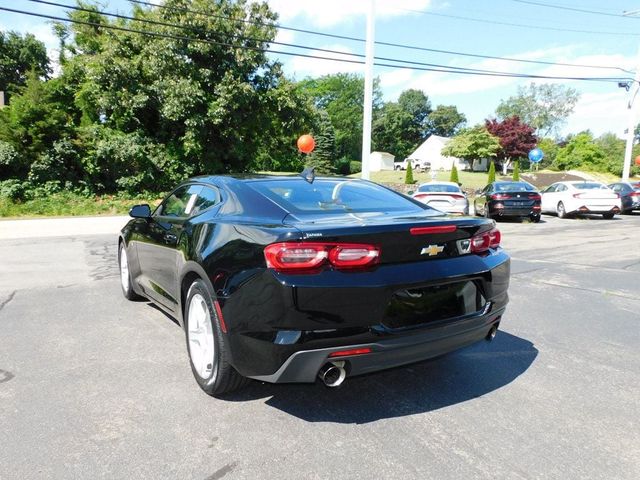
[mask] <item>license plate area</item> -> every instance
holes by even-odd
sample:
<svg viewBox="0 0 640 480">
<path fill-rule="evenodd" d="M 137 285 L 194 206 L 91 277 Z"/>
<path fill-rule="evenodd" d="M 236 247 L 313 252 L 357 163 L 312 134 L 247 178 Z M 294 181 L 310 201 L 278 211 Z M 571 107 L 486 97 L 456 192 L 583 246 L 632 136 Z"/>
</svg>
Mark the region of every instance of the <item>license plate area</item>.
<svg viewBox="0 0 640 480">
<path fill-rule="evenodd" d="M 481 314 L 487 302 L 480 289 L 477 280 L 469 280 L 460 282 L 414 288 L 403 289 L 394 292 L 385 312 L 382 323 L 385 327 L 393 329 L 421 326 L 444 321 L 474 314 Z"/>
</svg>

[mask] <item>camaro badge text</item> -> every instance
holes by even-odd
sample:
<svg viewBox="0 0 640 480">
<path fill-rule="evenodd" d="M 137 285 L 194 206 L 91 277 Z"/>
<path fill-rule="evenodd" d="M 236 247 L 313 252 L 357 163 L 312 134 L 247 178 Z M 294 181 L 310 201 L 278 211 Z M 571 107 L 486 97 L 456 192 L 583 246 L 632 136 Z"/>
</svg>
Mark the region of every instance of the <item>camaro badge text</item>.
<svg viewBox="0 0 640 480">
<path fill-rule="evenodd" d="M 427 254 L 430 256 L 435 256 L 444 251 L 444 246 L 436 245 L 429 245 L 428 247 L 424 247 L 421 251 L 421 255 L 423 255 Z"/>
</svg>

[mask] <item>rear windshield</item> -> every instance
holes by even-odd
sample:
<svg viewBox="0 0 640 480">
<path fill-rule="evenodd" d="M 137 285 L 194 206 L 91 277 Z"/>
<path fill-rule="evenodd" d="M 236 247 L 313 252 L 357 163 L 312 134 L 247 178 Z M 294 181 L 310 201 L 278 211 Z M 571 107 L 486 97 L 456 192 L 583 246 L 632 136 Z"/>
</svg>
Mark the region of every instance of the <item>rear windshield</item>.
<svg viewBox="0 0 640 480">
<path fill-rule="evenodd" d="M 596 189 L 607 189 L 609 188 L 605 185 L 599 183 L 591 182 L 574 182 L 570 184 L 577 189 L 585 190 Z"/>
<path fill-rule="evenodd" d="M 415 214 L 422 213 L 426 210 L 436 211 L 425 205 L 419 205 L 401 195 L 375 184 L 359 180 L 327 179 L 317 179 L 311 184 L 303 179 L 285 179 L 261 180 L 246 183 L 252 188 L 281 206 L 291 212 L 315 213 L 362 212 L 387 212 Z"/>
<path fill-rule="evenodd" d="M 423 185 L 419 187 L 418 192 L 439 192 L 456 193 L 460 193 L 461 191 L 459 187 L 453 185 L 441 184 L 431 184 L 427 185 Z"/>
<path fill-rule="evenodd" d="M 494 191 L 499 192 L 506 192 L 527 191 L 535 191 L 535 187 L 529 183 L 523 182 L 509 182 L 507 183 L 498 183 L 494 184 Z"/>
</svg>

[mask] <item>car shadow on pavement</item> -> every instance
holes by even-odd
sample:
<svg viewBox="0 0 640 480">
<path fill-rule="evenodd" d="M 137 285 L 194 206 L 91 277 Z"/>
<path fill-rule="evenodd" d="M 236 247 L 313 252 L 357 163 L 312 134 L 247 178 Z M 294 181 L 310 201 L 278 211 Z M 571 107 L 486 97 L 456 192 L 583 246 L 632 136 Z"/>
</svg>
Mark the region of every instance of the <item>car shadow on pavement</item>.
<svg viewBox="0 0 640 480">
<path fill-rule="evenodd" d="M 359 377 L 348 378 L 342 386 L 336 389 L 330 389 L 319 384 L 289 384 L 277 385 L 253 382 L 244 389 L 226 397 L 227 401 L 246 401 L 269 397 L 265 403 L 288 414 L 309 422 L 329 422 L 351 424 L 361 424 L 389 418 L 425 413 L 480 397 L 512 382 L 532 365 L 538 353 L 533 343 L 500 330 L 493 343 L 483 342 L 429 361 Z"/>
</svg>

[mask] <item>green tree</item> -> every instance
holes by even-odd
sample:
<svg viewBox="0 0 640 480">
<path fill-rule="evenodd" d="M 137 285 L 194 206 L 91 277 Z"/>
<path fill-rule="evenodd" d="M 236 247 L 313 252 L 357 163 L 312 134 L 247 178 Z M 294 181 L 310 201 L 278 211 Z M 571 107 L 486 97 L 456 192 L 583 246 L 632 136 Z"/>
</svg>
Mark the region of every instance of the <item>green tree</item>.
<svg viewBox="0 0 640 480">
<path fill-rule="evenodd" d="M 495 182 L 496 180 L 496 174 L 495 163 L 492 161 L 490 161 L 490 166 L 489 166 L 487 183 L 489 184 Z"/>
<path fill-rule="evenodd" d="M 579 169 L 601 171 L 606 170 L 605 154 L 603 150 L 594 140 L 593 135 L 589 132 L 581 132 L 570 139 L 566 145 L 558 151 L 554 166 L 561 170 Z"/>
<path fill-rule="evenodd" d="M 538 163 L 539 168 L 546 168 L 552 165 L 554 162 L 560 147 L 555 140 L 548 138 L 543 138 L 538 140 L 537 147 L 543 151 L 544 157 L 541 162 Z"/>
<path fill-rule="evenodd" d="M 504 119 L 515 116 L 519 117 L 524 123 L 531 126 L 536 130 L 536 134 L 540 137 L 556 134 L 573 110 L 579 98 L 579 93 L 573 88 L 557 84 L 539 84 L 532 83 L 527 87 L 519 87 L 516 95 L 501 101 L 496 110 L 496 114 L 499 119 Z"/>
<path fill-rule="evenodd" d="M 427 121 L 429 134 L 432 134 L 445 137 L 451 137 L 457 134 L 466 125 L 466 118 L 464 114 L 458 111 L 456 106 L 451 105 L 447 106 L 443 105 L 438 105 L 435 110 L 429 113 Z"/>
<path fill-rule="evenodd" d="M 32 163 L 42 154 L 48 151 L 54 142 L 66 136 L 68 132 L 67 117 L 54 92 L 55 81 L 45 82 L 41 81 L 35 72 L 29 72 L 27 76 L 26 83 L 19 94 L 14 95 L 10 105 L 0 111 L 0 140 L 10 144 L 18 153 L 20 160 L 13 163 L 13 175 L 19 178 L 25 178 Z"/>
<path fill-rule="evenodd" d="M 414 184 L 415 182 L 414 178 L 413 177 L 413 173 L 412 162 L 408 160 L 407 165 L 405 177 L 405 184 Z"/>
<path fill-rule="evenodd" d="M 310 97 L 317 109 L 327 111 L 328 115 L 335 130 L 336 146 L 336 154 L 338 158 L 345 157 L 358 160 L 361 158 L 364 90 L 364 81 L 361 75 L 355 74 L 340 73 L 320 77 L 315 79 L 309 78 L 299 82 L 298 87 L 302 92 Z M 382 96 L 378 79 L 374 83 L 374 115 L 380 107 Z"/>
<path fill-rule="evenodd" d="M 317 126 L 313 132 L 313 136 L 316 143 L 313 152 L 308 157 L 306 163 L 309 166 L 315 166 L 318 173 L 328 174 L 334 172 L 336 166 L 335 162 L 336 158 L 335 151 L 335 136 L 334 129 L 327 112 L 322 109 L 319 113 L 319 120 Z"/>
<path fill-rule="evenodd" d="M 515 181 L 519 181 L 520 179 L 520 171 L 519 164 L 520 166 L 520 161 L 516 160 L 514 163 L 514 167 L 512 175 L 512 179 Z"/>
<path fill-rule="evenodd" d="M 489 133 L 484 126 L 477 126 L 472 128 L 464 130 L 456 136 L 452 138 L 442 150 L 442 155 L 466 159 L 472 166 L 476 160 L 495 157 L 500 148 L 500 143 L 498 138 Z"/>
<path fill-rule="evenodd" d="M 6 32 L 0 31 L 0 91 L 15 93 L 18 87 L 26 85 L 28 73 L 33 71 L 37 77 L 44 79 L 49 77 L 51 70 L 47 53 L 44 43 L 36 39 L 34 35 L 30 34 L 21 35 L 12 31 Z"/>
<path fill-rule="evenodd" d="M 428 126 L 428 116 L 431 112 L 431 106 L 428 97 L 420 90 L 410 89 L 401 93 L 397 102 L 389 102 L 384 104 L 373 124 L 373 141 L 375 149 L 390 152 L 399 158 L 404 158 L 411 154 L 426 137 Z"/>
<path fill-rule="evenodd" d="M 449 181 L 454 183 L 459 184 L 459 177 L 457 168 L 454 161 L 453 161 L 452 166 Z"/>
</svg>

